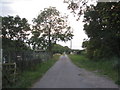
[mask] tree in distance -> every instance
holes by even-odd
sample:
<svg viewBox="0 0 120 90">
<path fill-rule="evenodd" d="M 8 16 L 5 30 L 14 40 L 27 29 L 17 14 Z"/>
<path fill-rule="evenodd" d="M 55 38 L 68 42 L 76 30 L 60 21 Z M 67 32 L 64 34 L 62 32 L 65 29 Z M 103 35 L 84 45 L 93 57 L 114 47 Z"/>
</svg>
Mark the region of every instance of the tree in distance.
<svg viewBox="0 0 120 90">
<path fill-rule="evenodd" d="M 64 46 L 57 44 L 55 44 L 52 49 L 54 55 L 56 53 L 63 54 L 64 52 L 68 54 L 72 51 L 71 50 L 68 46 Z"/>
<path fill-rule="evenodd" d="M 61 13 L 54 7 L 48 7 L 50 8 L 46 8 L 42 11 L 40 13 L 37 17 L 38 18 L 34 18 L 33 21 L 33 27 L 32 31 L 33 37 L 32 35 L 31 40 L 33 47 L 33 49 L 37 49 L 38 51 L 38 49 L 47 50 L 50 52 L 52 51 L 52 48 L 54 44 L 58 41 L 60 41 L 60 40 L 65 42 L 72 39 L 73 35 L 72 33 L 74 32 L 71 31 L 71 27 L 69 26 L 68 25 L 67 20 L 67 16 L 63 16 L 59 14 Z"/>
</svg>

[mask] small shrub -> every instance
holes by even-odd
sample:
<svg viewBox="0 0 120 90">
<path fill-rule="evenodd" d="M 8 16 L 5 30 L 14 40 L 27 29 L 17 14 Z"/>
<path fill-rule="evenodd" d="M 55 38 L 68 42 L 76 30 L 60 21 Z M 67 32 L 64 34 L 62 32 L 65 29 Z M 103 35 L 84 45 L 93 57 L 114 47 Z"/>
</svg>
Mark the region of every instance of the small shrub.
<svg viewBox="0 0 120 90">
<path fill-rule="evenodd" d="M 119 85 L 120 85 L 120 80 L 117 80 L 115 83 Z"/>
<path fill-rule="evenodd" d="M 114 60 L 113 67 L 115 69 L 119 70 L 120 68 L 120 62 L 119 58 L 114 57 L 113 60 Z"/>
</svg>

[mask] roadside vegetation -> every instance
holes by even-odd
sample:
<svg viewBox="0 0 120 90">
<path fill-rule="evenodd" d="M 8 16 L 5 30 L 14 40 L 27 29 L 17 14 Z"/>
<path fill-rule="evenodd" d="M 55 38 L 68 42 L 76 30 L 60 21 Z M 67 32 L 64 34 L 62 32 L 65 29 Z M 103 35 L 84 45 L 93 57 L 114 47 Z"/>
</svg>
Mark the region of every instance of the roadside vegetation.
<svg viewBox="0 0 120 90">
<path fill-rule="evenodd" d="M 101 75 L 105 75 L 109 77 L 113 80 L 116 82 L 114 83 L 120 84 L 118 80 L 118 75 L 119 77 L 118 72 L 118 68 L 116 66 L 116 62 L 114 61 L 117 61 L 117 58 L 113 58 L 110 60 L 100 60 L 94 61 L 89 59 L 84 55 L 69 55 L 70 58 L 74 64 L 81 68 L 84 68 L 88 70 L 96 72 L 96 73 Z"/>
<path fill-rule="evenodd" d="M 83 0 L 79 1 L 82 3 L 83 1 L 83 6 L 82 5 L 77 2 L 74 1 L 74 0 L 71 2 L 65 2 L 68 3 L 68 9 L 73 10 L 71 11 L 77 15 L 78 15 L 78 20 L 80 19 L 81 15 L 84 15 L 84 20 L 83 18 L 84 26 L 84 30 L 88 37 L 88 38 L 83 40 L 83 42 L 82 46 L 84 49 L 86 54 L 84 55 L 86 56 L 78 55 L 70 55 L 70 57 L 75 64 L 81 67 L 91 70 L 99 72 L 101 74 L 107 75 L 114 80 L 118 84 L 120 84 L 120 78 L 117 77 L 120 75 L 120 26 L 120 15 L 119 10 L 120 2 L 111 2 L 113 3 L 107 2 L 97 2 L 96 5 L 87 5 L 87 2 L 90 0 Z M 84 5 L 86 8 L 84 9 L 83 7 Z M 78 11 L 79 9 L 79 13 Z"/>
<path fill-rule="evenodd" d="M 49 68 L 53 66 L 58 59 L 60 55 L 54 55 L 52 59 L 50 60 L 48 60 L 37 65 L 36 66 L 34 69 L 35 70 L 26 71 L 22 73 L 19 77 L 17 81 L 14 85 L 11 85 L 13 86 L 9 88 L 28 88 L 32 86 L 32 84 L 42 77 L 46 72 L 46 70 L 47 72 Z"/>
<path fill-rule="evenodd" d="M 40 13 L 37 17 L 32 20 L 33 24 L 29 24 L 27 19 L 26 18 L 22 18 L 18 15 L 14 16 L 7 15 L 9 16 L 0 16 L 0 17 L 2 24 L 2 28 L 1 26 L 2 32 L 0 39 L 2 38 L 2 47 L 3 55 L 2 53 L 3 59 L 2 59 L 4 66 L 3 64 L 2 72 L 4 72 L 4 74 L 2 76 L 3 84 L 2 82 L 2 87 L 4 88 L 11 87 L 11 86 L 23 88 L 28 86 L 31 85 L 32 82 L 39 77 L 40 77 L 53 65 L 55 61 L 54 60 L 50 60 L 52 57 L 54 53 L 58 53 L 63 52 L 62 48 L 64 48 L 64 50 L 68 51 L 69 49 L 67 46 L 65 47 L 58 45 L 58 47 L 62 47 L 60 48 L 62 49 L 57 52 L 53 49 L 54 45 L 57 46 L 56 42 L 59 41 L 67 41 L 72 39 L 73 35 L 72 29 L 69 25 L 68 21 L 67 20 L 67 16 L 63 15 L 54 7 L 50 7 L 48 8 L 44 8 L 46 9 L 40 11 Z M 36 68 L 35 70 L 31 71 L 29 70 Z M 17 79 L 19 82 L 14 81 Z M 16 83 L 16 85 L 13 84 Z M 45 61 L 47 62 L 42 62 Z M 19 75 L 19 79 L 18 77 Z"/>
</svg>

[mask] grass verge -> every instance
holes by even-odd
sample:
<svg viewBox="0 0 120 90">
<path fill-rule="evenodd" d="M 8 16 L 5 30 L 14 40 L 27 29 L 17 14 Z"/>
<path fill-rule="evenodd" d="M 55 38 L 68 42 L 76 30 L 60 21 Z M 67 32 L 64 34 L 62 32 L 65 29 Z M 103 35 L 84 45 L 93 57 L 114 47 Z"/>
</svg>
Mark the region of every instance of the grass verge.
<svg viewBox="0 0 120 90">
<path fill-rule="evenodd" d="M 53 63 L 54 65 L 57 60 L 58 60 L 59 56 L 60 55 L 54 55 L 56 56 L 52 56 L 54 57 L 50 60 L 43 62 L 40 64 L 36 65 L 35 70 L 33 71 L 28 71 L 24 72 L 20 75 L 18 83 L 17 81 L 16 84 L 12 87 L 10 88 L 27 88 L 31 87 L 33 83 L 34 83 L 45 74 L 46 70 L 47 72 L 48 70 L 52 65 L 53 67 Z"/>
<path fill-rule="evenodd" d="M 84 56 L 80 55 L 69 55 L 69 56 L 73 63 L 77 65 L 79 67 L 84 68 L 88 70 L 97 72 L 98 73 L 96 74 L 105 75 L 109 77 L 116 82 L 117 80 L 118 82 L 118 71 L 117 70 L 113 68 L 113 64 L 114 60 L 106 60 L 102 61 L 104 60 L 94 61 L 90 60 Z"/>
</svg>

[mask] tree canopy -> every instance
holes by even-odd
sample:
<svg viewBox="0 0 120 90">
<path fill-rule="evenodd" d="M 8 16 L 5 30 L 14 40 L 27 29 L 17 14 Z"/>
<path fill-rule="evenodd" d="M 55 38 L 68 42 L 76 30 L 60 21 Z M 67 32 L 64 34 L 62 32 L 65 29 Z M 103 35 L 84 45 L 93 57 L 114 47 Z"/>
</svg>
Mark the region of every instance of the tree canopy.
<svg viewBox="0 0 120 90">
<path fill-rule="evenodd" d="M 103 2 L 105 3 L 99 3 L 95 6 L 92 6 L 88 7 L 85 13 L 84 18 L 84 29 L 89 38 L 89 40 L 88 40 L 83 43 L 87 50 L 88 56 L 91 58 L 109 58 L 115 56 L 120 57 L 120 10 L 120 2 L 114 2 L 110 3 L 106 2 L 107 3 Z M 87 42 L 87 46 L 86 44 Z"/>
<path fill-rule="evenodd" d="M 40 13 L 37 17 L 38 18 L 34 18 L 33 23 L 33 25 L 34 23 L 32 32 L 33 36 L 31 37 L 31 41 L 34 47 L 34 49 L 42 49 L 49 50 L 51 51 L 53 44 L 57 43 L 56 42 L 61 40 L 62 41 L 67 41 L 71 39 L 72 39 L 73 35 L 71 29 L 70 25 L 69 27 L 67 21 L 67 16 L 62 16 L 58 10 L 54 7 L 48 7 L 50 8 L 46 8 L 42 11 Z"/>
<path fill-rule="evenodd" d="M 86 10 L 87 7 L 88 9 L 89 5 L 88 4 L 92 1 L 90 0 L 63 0 L 65 1 L 63 2 L 68 4 L 68 7 L 67 7 L 69 11 L 70 9 L 72 14 L 73 12 L 74 16 L 77 15 L 78 16 L 77 21 L 80 19 L 81 15 L 83 15 Z"/>
<path fill-rule="evenodd" d="M 26 49 L 27 47 L 25 43 L 26 41 L 27 43 L 28 37 L 29 33 L 28 35 L 27 32 L 30 31 L 30 25 L 28 23 L 27 19 L 23 18 L 21 18 L 18 16 L 12 17 L 14 16 L 4 16 L 6 17 L 2 17 L 2 45 L 4 50 L 10 49 L 11 50 L 22 50 L 23 48 Z"/>
</svg>

